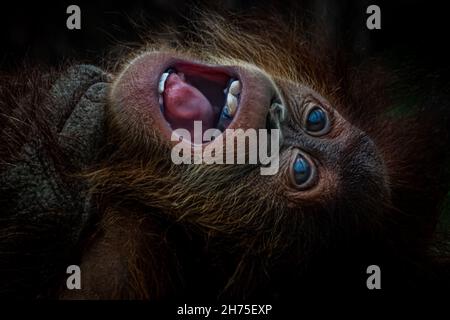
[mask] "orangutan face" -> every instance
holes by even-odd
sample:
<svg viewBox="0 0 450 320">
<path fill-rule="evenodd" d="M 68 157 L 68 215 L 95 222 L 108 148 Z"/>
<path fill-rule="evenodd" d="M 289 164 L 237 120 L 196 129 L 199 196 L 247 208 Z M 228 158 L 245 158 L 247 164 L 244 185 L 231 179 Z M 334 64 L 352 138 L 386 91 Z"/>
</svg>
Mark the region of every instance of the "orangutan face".
<svg viewBox="0 0 450 320">
<path fill-rule="evenodd" d="M 171 139 L 174 131 L 184 129 L 194 136 L 194 121 L 201 121 L 203 133 L 209 129 L 215 129 L 222 133 L 218 138 L 224 139 L 225 133 L 234 129 L 280 129 L 280 170 L 274 176 L 263 176 L 251 165 L 222 165 L 223 172 L 230 173 L 230 177 L 213 178 L 220 170 L 208 164 L 192 165 L 200 168 L 177 168 L 173 165 L 169 165 L 171 172 L 185 176 L 178 171 L 193 172 L 195 184 L 208 193 L 212 189 L 224 196 L 224 201 L 229 201 L 227 194 L 235 194 L 231 177 L 236 177 L 250 189 L 240 191 L 263 199 L 268 195 L 277 199 L 275 207 L 305 207 L 319 203 L 335 202 L 339 198 L 358 199 L 360 191 L 373 192 L 374 198 L 386 193 L 383 164 L 372 141 L 361 131 L 344 119 L 330 102 L 307 86 L 284 79 L 272 77 L 261 69 L 249 63 L 225 64 L 221 65 L 198 61 L 190 57 L 166 52 L 147 52 L 132 60 L 117 78 L 110 96 L 113 116 L 118 130 L 124 136 L 132 134 L 139 136 L 135 141 L 143 141 L 139 148 L 145 149 L 156 144 L 160 146 L 160 155 L 170 163 L 170 151 L 178 142 Z M 202 148 L 221 142 L 217 137 L 212 141 L 202 141 Z M 188 191 L 194 185 L 187 182 L 185 187 Z M 161 175 L 170 173 L 161 171 Z"/>
</svg>

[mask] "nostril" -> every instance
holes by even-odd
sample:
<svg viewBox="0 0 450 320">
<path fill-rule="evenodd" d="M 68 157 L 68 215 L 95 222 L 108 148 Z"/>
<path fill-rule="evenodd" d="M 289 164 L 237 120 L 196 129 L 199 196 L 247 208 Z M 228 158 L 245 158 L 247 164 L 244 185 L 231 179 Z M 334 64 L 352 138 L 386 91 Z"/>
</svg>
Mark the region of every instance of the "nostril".
<svg viewBox="0 0 450 320">
<path fill-rule="evenodd" d="M 281 123 L 285 120 L 286 116 L 286 111 L 284 106 L 278 99 L 274 99 L 271 104 L 266 119 L 266 130 L 271 137 L 274 129 L 278 130 L 277 137 L 278 135 L 278 145 L 281 146 L 284 141 L 284 137 L 281 130 Z"/>
<path fill-rule="evenodd" d="M 266 122 L 266 127 L 268 130 L 273 129 L 279 129 L 281 128 L 281 124 L 285 119 L 286 115 L 286 111 L 284 106 L 282 104 L 278 99 L 274 99 L 272 102 L 267 115 Z"/>
<path fill-rule="evenodd" d="M 269 133 L 271 129 L 274 129 L 276 124 L 273 121 L 269 112 L 266 117 L 266 129 L 267 129 Z"/>
</svg>

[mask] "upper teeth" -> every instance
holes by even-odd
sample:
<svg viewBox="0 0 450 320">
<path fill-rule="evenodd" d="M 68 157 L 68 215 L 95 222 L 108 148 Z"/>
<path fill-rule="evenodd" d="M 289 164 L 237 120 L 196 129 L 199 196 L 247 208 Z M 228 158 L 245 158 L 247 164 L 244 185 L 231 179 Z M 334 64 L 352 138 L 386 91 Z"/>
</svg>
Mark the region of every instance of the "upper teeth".
<svg viewBox="0 0 450 320">
<path fill-rule="evenodd" d="M 233 117 L 235 114 L 237 109 L 238 103 L 238 96 L 240 95 L 241 91 L 241 84 L 239 80 L 236 80 L 232 81 L 228 89 L 228 91 L 226 99 L 226 103 L 225 107 L 227 112 L 229 116 Z"/>
<path fill-rule="evenodd" d="M 241 91 L 241 84 L 239 80 L 234 80 L 230 85 L 229 89 L 229 93 L 234 94 L 232 95 L 237 96 Z"/>
</svg>

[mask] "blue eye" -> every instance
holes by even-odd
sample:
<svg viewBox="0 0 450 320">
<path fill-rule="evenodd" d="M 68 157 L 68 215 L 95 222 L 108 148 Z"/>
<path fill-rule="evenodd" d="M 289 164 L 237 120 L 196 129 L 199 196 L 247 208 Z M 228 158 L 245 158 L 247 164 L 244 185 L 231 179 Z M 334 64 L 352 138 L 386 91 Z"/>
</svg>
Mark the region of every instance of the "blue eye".
<svg viewBox="0 0 450 320">
<path fill-rule="evenodd" d="M 292 165 L 292 174 L 294 183 L 298 186 L 302 186 L 303 185 L 309 181 L 313 173 L 313 169 L 311 164 L 302 154 L 298 153 L 295 157 L 294 161 Z"/>
<path fill-rule="evenodd" d="M 307 131 L 314 133 L 320 133 L 328 127 L 328 120 L 325 111 L 321 108 L 317 106 L 313 106 L 308 112 L 306 118 L 306 122 L 305 126 Z"/>
</svg>

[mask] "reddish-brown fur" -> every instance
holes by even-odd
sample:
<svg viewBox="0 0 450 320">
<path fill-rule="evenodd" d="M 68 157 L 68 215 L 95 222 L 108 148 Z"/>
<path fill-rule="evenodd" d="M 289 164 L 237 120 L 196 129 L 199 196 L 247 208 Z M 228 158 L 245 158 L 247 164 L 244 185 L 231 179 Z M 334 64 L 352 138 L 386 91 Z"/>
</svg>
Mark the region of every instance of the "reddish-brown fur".
<svg viewBox="0 0 450 320">
<path fill-rule="evenodd" d="M 103 160 L 89 170 L 75 173 L 90 183 L 92 192 L 97 198 L 100 213 L 93 232 L 83 244 L 80 260 L 85 286 L 81 292 L 62 290 L 61 298 L 105 298 L 162 299 L 195 293 L 200 295 L 251 297 L 259 294 L 270 295 L 292 289 L 295 284 L 322 259 L 322 255 L 349 257 L 355 252 L 364 252 L 368 256 L 360 256 L 362 265 L 371 258 L 370 251 L 384 262 L 400 252 L 407 259 L 428 260 L 430 244 L 435 238 L 434 232 L 442 190 L 439 179 L 442 171 L 442 152 L 436 144 L 430 151 L 429 144 L 440 142 L 441 132 L 429 129 L 436 124 L 434 116 L 421 113 L 400 119 L 388 114 L 394 102 L 386 90 L 397 82 L 395 76 L 383 70 L 380 61 L 369 61 L 363 66 L 354 66 L 339 52 L 309 33 L 308 29 L 273 18 L 229 19 L 205 15 L 191 32 L 180 41 L 170 40 L 170 45 L 159 39 L 153 39 L 141 50 L 134 50 L 113 73 L 117 75 L 131 58 L 146 50 L 163 49 L 180 53 L 198 60 L 217 63 L 244 62 L 254 64 L 276 79 L 307 85 L 321 94 L 352 124 L 365 132 L 375 143 L 386 167 L 385 180 L 392 196 L 379 200 L 378 195 L 366 194 L 368 208 L 352 208 L 351 204 L 336 216 L 328 215 L 328 199 L 315 198 L 299 214 L 274 196 L 283 193 L 283 186 L 269 191 L 256 184 L 251 168 L 221 167 L 204 169 L 196 167 L 173 167 L 166 156 L 168 147 L 165 141 L 158 142 L 158 132 L 152 134 L 152 144 L 136 133 L 124 135 L 117 118 L 112 114 L 108 120 L 108 145 L 103 152 Z M 24 138 L 19 135 L 15 138 L 7 138 L 0 150 L 0 159 L 11 162 L 11 155 Z M 19 105 L 20 117 L 35 126 L 44 116 L 30 117 L 28 103 L 36 101 L 27 97 L 27 105 Z M 2 112 L 12 116 L 11 105 L 15 98 L 6 101 L 2 93 Z M 379 216 L 356 215 L 359 211 L 380 212 Z M 365 248 L 351 249 L 360 239 Z M 341 250 L 334 242 L 351 246 Z M 27 87 L 32 94 L 39 90 Z M 286 84 L 281 90 L 291 90 Z M 384 261 L 384 250 L 389 250 Z"/>
</svg>

